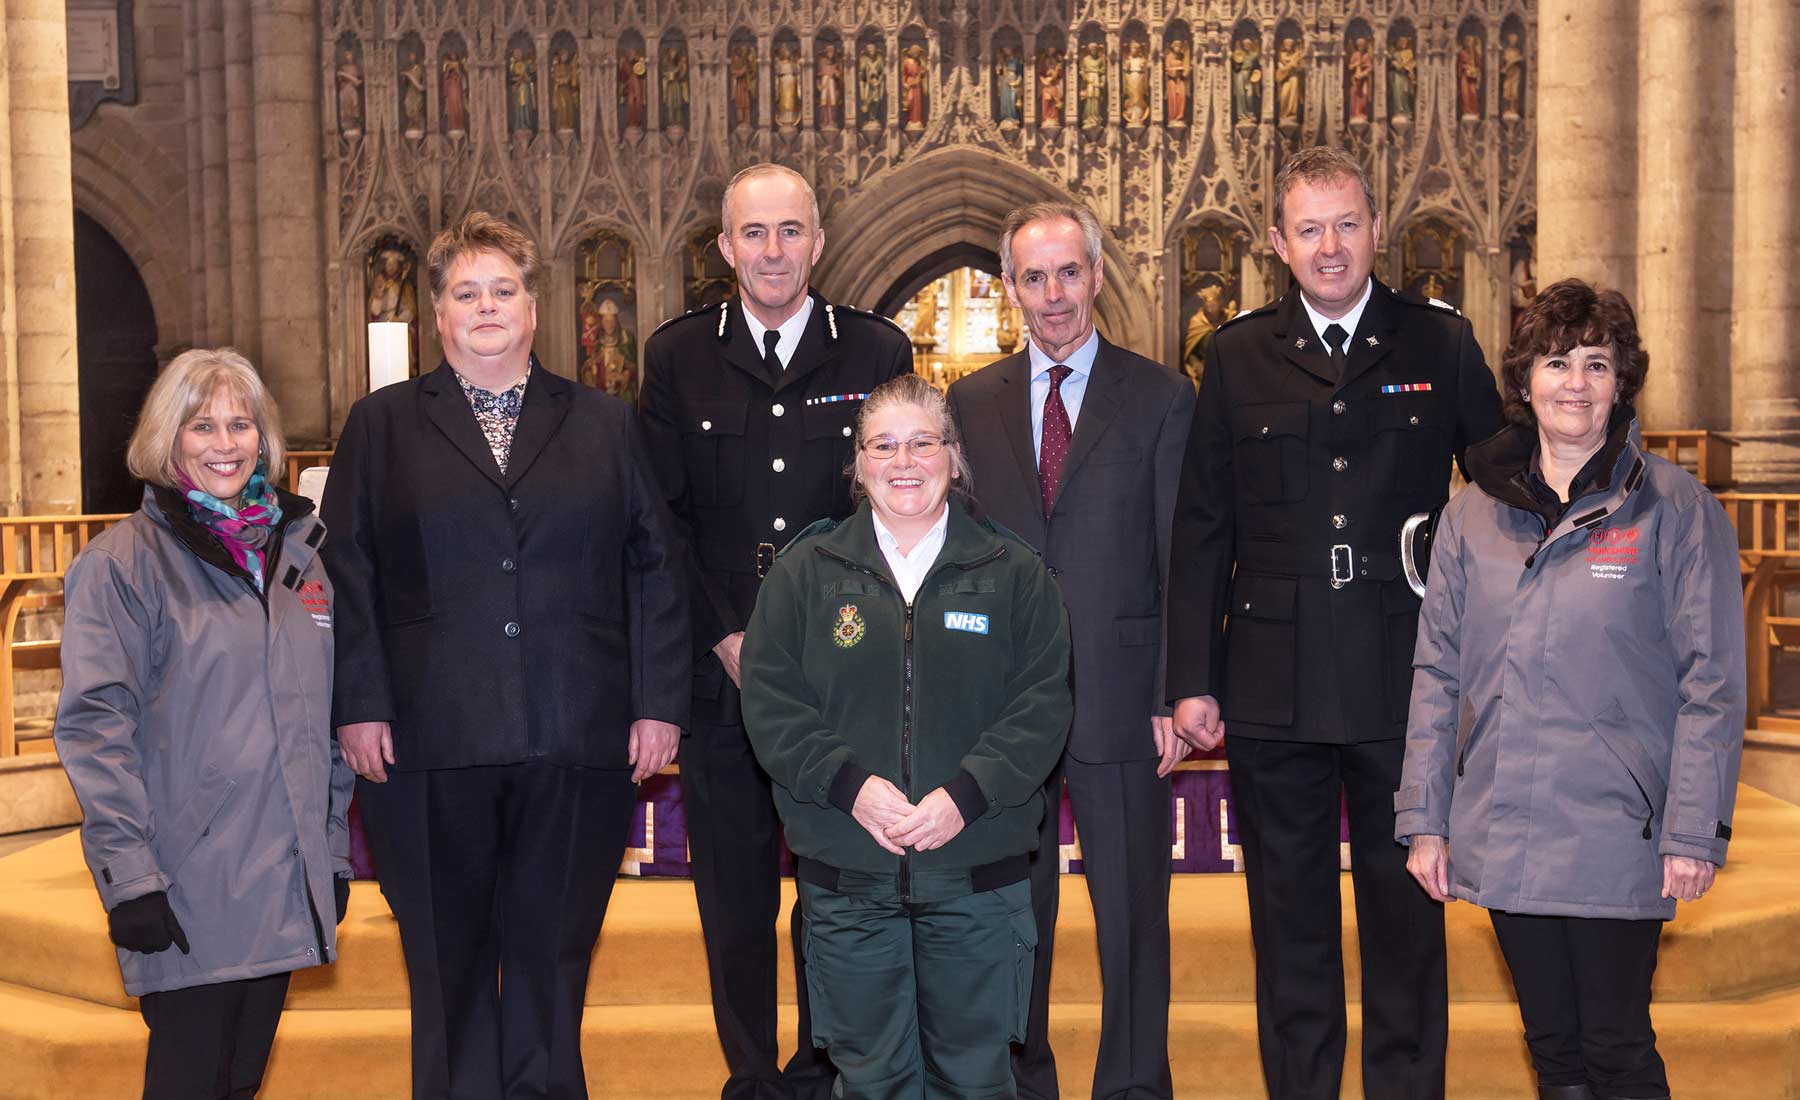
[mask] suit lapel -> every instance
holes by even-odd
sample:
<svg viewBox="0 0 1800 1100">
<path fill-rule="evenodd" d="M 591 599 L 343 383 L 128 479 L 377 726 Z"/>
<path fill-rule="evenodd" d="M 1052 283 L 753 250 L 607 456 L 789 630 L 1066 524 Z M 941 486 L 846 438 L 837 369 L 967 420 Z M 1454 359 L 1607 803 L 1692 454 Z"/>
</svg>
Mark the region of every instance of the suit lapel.
<svg viewBox="0 0 1800 1100">
<path fill-rule="evenodd" d="M 1391 292 L 1377 283 L 1372 287 L 1370 298 L 1359 321 L 1357 331 L 1351 340 L 1346 364 L 1344 385 L 1374 368 L 1399 342 L 1396 334 L 1403 317 L 1390 298 Z"/>
<path fill-rule="evenodd" d="M 1120 375 L 1111 361 L 1113 349 L 1102 337 L 1087 381 L 1069 451 L 1064 463 L 1058 494 L 1059 498 L 1098 441 L 1115 420 L 1120 410 Z"/>
<path fill-rule="evenodd" d="M 1277 312 L 1277 323 L 1271 334 L 1279 354 L 1294 367 L 1322 381 L 1335 385 L 1339 382 L 1331 366 L 1328 353 L 1301 302 L 1301 292 L 1296 285 L 1283 297 Z"/>
<path fill-rule="evenodd" d="M 497 484 L 503 484 L 497 463 L 448 362 L 443 362 L 437 369 L 423 379 L 420 388 L 426 416 L 479 471 Z"/>
<path fill-rule="evenodd" d="M 559 428 L 570 407 L 572 383 L 543 368 L 534 358 L 531 379 L 526 389 L 520 415 L 515 428 L 503 484 L 510 489 L 523 477 Z"/>
<path fill-rule="evenodd" d="M 1030 529 L 1016 532 L 1034 546 L 1043 547 L 1045 534 L 1035 448 L 1032 438 L 1029 354 L 1021 352 L 1001 361 L 992 368 L 997 372 L 998 382 L 991 392 L 993 405 L 992 414 L 999 425 L 1014 459 L 1027 505 L 1020 513 L 1029 517 Z"/>
</svg>

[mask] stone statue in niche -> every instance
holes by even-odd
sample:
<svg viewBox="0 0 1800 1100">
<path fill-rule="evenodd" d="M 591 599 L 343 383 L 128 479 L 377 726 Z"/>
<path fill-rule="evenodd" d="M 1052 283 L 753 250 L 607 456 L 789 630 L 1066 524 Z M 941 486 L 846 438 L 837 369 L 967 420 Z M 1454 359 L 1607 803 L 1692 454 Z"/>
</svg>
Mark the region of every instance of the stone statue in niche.
<svg viewBox="0 0 1800 1100">
<path fill-rule="evenodd" d="M 537 129 L 537 68 L 535 56 L 519 46 L 508 51 L 507 79 L 509 102 L 509 126 L 513 133 L 535 134 Z"/>
<path fill-rule="evenodd" d="M 408 61 L 399 68 L 401 117 L 403 130 L 406 137 L 416 139 L 423 135 L 425 122 L 426 82 L 422 51 L 413 54 Z"/>
<path fill-rule="evenodd" d="M 570 134 L 577 130 L 579 105 L 579 76 L 573 52 L 566 48 L 553 51 L 550 64 L 552 87 L 552 117 L 554 129 L 559 133 Z"/>
<path fill-rule="evenodd" d="M 340 60 L 335 74 L 337 89 L 338 125 L 340 133 L 347 138 L 360 137 L 364 121 L 364 74 L 354 48 L 346 47 L 341 52 Z"/>
<path fill-rule="evenodd" d="M 814 62 L 815 74 L 815 90 L 819 129 L 827 131 L 837 131 L 843 124 L 843 68 L 837 43 L 829 42 L 820 46 Z"/>
<path fill-rule="evenodd" d="M 1481 93 L 1484 46 L 1479 34 L 1470 33 L 1462 36 L 1457 54 L 1458 96 L 1461 120 L 1466 121 L 1477 121 L 1482 117 L 1481 102 Z"/>
<path fill-rule="evenodd" d="M 1295 130 L 1300 124 L 1303 99 L 1304 47 L 1300 38 L 1291 36 L 1280 40 L 1277 45 L 1276 76 L 1278 125 L 1285 130 Z"/>
<path fill-rule="evenodd" d="M 1345 63 L 1347 83 L 1347 114 L 1349 122 L 1354 125 L 1364 125 L 1370 120 L 1372 108 L 1372 81 L 1374 62 L 1372 49 L 1373 39 L 1369 37 L 1360 37 L 1351 40 Z"/>
<path fill-rule="evenodd" d="M 1502 118 L 1508 121 L 1516 121 L 1524 116 L 1524 107 L 1526 71 L 1526 60 L 1519 33 L 1511 30 L 1504 33 L 1501 55 L 1500 106 Z"/>
<path fill-rule="evenodd" d="M 1509 31 L 1504 32 L 1501 57 L 1500 102 L 1502 119 L 1509 121 L 1516 121 L 1524 116 L 1526 61 L 1518 31 Z"/>
<path fill-rule="evenodd" d="M 1106 83 L 1108 60 L 1104 43 L 1092 40 L 1083 47 L 1078 64 L 1080 111 L 1081 127 L 1090 129 L 1102 126 L 1105 122 Z"/>
<path fill-rule="evenodd" d="M 1022 122 L 1024 68 L 1018 49 L 1010 46 L 1000 48 L 994 71 L 996 94 L 996 119 L 1003 129 L 1017 128 Z"/>
<path fill-rule="evenodd" d="M 1189 43 L 1185 37 L 1177 37 L 1168 43 L 1164 56 L 1164 88 L 1166 125 L 1173 127 L 1185 127 L 1187 123 L 1188 104 L 1192 65 Z"/>
<path fill-rule="evenodd" d="M 440 66 L 440 107 L 445 134 L 455 139 L 463 136 L 467 129 L 467 84 L 466 55 L 455 52 L 447 52 L 442 55 Z"/>
<path fill-rule="evenodd" d="M 877 132 L 886 122 L 886 76 L 885 59 L 877 42 L 872 39 L 862 44 L 857 63 L 858 98 L 860 116 L 864 130 Z"/>
<path fill-rule="evenodd" d="M 1063 52 L 1055 47 L 1039 51 L 1037 62 L 1037 72 L 1039 107 L 1039 125 L 1044 128 L 1060 128 L 1064 109 Z"/>
<path fill-rule="evenodd" d="M 366 304 L 366 322 L 403 322 L 409 326 L 410 376 L 417 376 L 419 350 L 417 296 L 414 276 L 416 265 L 413 253 L 395 238 L 387 237 L 377 243 L 368 256 L 366 272 L 368 289 Z"/>
<path fill-rule="evenodd" d="M 686 50 L 680 46 L 671 45 L 663 48 L 661 55 L 661 113 L 663 129 L 676 136 L 683 134 L 689 122 L 689 68 Z"/>
<path fill-rule="evenodd" d="M 609 296 L 595 303 L 591 297 L 585 301 L 581 313 L 581 342 L 583 351 L 579 378 L 583 384 L 603 390 L 628 402 L 636 403 L 637 348 L 635 338 L 625 325 L 620 303 Z"/>
<path fill-rule="evenodd" d="M 1184 337 L 1182 366 L 1185 372 L 1197 386 L 1202 379 L 1205 361 L 1213 333 L 1238 312 L 1237 300 L 1225 301 L 1225 287 L 1221 281 L 1210 279 L 1201 285 L 1197 293 L 1198 301 L 1195 311 L 1188 323 Z"/>
<path fill-rule="evenodd" d="M 1413 36 L 1401 35 L 1397 39 L 1388 60 L 1389 96 L 1388 108 L 1391 120 L 1397 125 L 1409 124 L 1414 111 L 1417 67 Z"/>
<path fill-rule="evenodd" d="M 1233 40 L 1231 52 L 1232 74 L 1233 121 L 1240 125 L 1257 123 L 1261 115 L 1263 84 L 1264 78 L 1260 36 L 1252 30 Z"/>
<path fill-rule="evenodd" d="M 744 131 L 751 129 L 755 123 L 757 65 L 756 49 L 752 45 L 744 44 L 731 48 L 728 60 L 728 74 L 732 123 L 735 130 Z"/>
<path fill-rule="evenodd" d="M 1509 278 L 1509 294 L 1511 310 L 1511 325 L 1515 329 L 1522 314 L 1535 298 L 1539 290 L 1535 269 L 1535 250 L 1536 230 L 1532 228 L 1524 231 L 1520 238 L 1515 238 L 1511 246 L 1512 260 Z"/>
<path fill-rule="evenodd" d="M 927 117 L 927 98 L 924 80 L 927 69 L 927 58 L 925 49 L 922 45 L 914 44 L 902 50 L 899 73 L 901 102 L 905 128 L 910 131 L 922 131 Z"/>
<path fill-rule="evenodd" d="M 785 131 L 791 131 L 798 127 L 801 115 L 800 90 L 800 61 L 797 47 L 789 44 L 775 46 L 773 54 L 773 66 L 775 121 L 778 127 Z"/>
<path fill-rule="evenodd" d="M 1151 63 L 1147 48 L 1143 41 L 1134 39 L 1126 44 L 1122 65 L 1122 118 L 1127 127 L 1140 128 L 1148 124 L 1151 116 L 1151 97 L 1150 93 Z"/>
<path fill-rule="evenodd" d="M 618 75 L 619 97 L 623 127 L 628 135 L 641 133 L 646 124 L 647 104 L 646 90 L 647 74 L 647 60 L 643 49 L 628 48 L 621 51 L 618 63 Z"/>
</svg>

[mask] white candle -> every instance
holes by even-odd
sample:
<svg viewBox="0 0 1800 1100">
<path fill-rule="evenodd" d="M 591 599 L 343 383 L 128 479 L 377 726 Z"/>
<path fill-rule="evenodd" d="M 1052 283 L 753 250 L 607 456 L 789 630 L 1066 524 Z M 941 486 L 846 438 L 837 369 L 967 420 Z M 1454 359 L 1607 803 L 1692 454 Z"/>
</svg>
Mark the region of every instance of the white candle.
<svg viewBox="0 0 1800 1100">
<path fill-rule="evenodd" d="M 409 325 L 404 322 L 372 322 L 368 324 L 369 388 L 370 392 L 390 384 L 406 380 L 409 376 Z"/>
</svg>

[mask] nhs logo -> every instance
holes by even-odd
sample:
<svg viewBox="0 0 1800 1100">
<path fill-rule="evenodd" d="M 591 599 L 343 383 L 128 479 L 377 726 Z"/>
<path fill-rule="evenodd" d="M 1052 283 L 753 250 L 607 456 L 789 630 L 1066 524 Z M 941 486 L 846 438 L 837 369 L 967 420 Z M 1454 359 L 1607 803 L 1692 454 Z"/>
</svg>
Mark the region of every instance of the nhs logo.
<svg viewBox="0 0 1800 1100">
<path fill-rule="evenodd" d="M 989 631 L 989 619 L 988 615 L 946 610 L 944 614 L 944 625 L 947 629 L 987 635 Z"/>
</svg>

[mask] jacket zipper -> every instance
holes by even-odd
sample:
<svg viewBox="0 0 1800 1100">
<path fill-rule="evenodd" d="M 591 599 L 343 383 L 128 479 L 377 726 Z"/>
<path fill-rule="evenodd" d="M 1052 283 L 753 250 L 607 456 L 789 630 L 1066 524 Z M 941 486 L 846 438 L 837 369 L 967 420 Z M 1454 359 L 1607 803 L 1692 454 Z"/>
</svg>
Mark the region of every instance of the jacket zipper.
<svg viewBox="0 0 1800 1100">
<path fill-rule="evenodd" d="M 911 728 L 913 712 L 913 634 L 914 608 L 909 600 L 905 606 L 905 615 L 903 635 L 903 719 L 901 737 L 901 760 L 902 784 L 909 800 L 913 797 L 911 771 Z M 900 860 L 898 883 L 899 903 L 910 904 L 911 869 L 909 850 L 903 848 Z"/>
<path fill-rule="evenodd" d="M 1652 825 L 1655 815 L 1655 811 L 1647 792 L 1642 783 L 1635 774 L 1627 766 L 1626 771 L 1631 777 L 1645 803 L 1647 815 L 1641 834 L 1642 838 L 1646 840 L 1652 839 L 1653 833 Z"/>
</svg>

